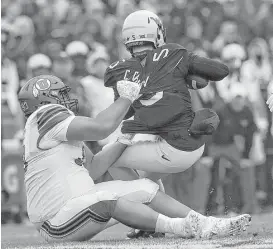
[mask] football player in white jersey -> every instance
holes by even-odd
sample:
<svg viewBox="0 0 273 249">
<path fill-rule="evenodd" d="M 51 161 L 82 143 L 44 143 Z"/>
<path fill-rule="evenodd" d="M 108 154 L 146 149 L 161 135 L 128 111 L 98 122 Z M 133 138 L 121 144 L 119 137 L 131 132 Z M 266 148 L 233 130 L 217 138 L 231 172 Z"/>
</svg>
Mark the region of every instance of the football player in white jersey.
<svg viewBox="0 0 273 249">
<path fill-rule="evenodd" d="M 23 86 L 19 94 L 20 105 L 27 119 L 24 134 L 24 157 L 25 181 L 27 196 L 27 207 L 30 220 L 35 226 L 43 238 L 48 242 L 61 241 L 81 241 L 90 239 L 104 229 L 111 218 L 133 228 L 151 231 L 176 234 L 186 238 L 193 237 L 200 238 L 206 238 L 214 236 L 226 236 L 232 233 L 236 234 L 245 229 L 250 223 L 250 215 L 244 215 L 230 219 L 220 219 L 212 217 L 206 217 L 194 211 L 158 190 L 158 185 L 147 179 L 132 181 L 115 181 L 95 184 L 84 166 L 85 157 L 83 141 L 103 139 L 116 129 L 127 112 L 132 102 L 138 97 L 140 86 L 130 81 L 118 83 L 118 90 L 120 98 L 95 118 L 90 118 L 73 115 L 78 105 L 76 99 L 71 99 L 69 95 L 69 88 L 58 77 L 47 75 L 42 75 L 31 79 Z M 86 162 L 87 168 L 96 168 L 97 177 L 104 173 L 126 148 L 127 139 L 117 139 L 119 140 L 93 157 L 92 162 Z"/>
</svg>

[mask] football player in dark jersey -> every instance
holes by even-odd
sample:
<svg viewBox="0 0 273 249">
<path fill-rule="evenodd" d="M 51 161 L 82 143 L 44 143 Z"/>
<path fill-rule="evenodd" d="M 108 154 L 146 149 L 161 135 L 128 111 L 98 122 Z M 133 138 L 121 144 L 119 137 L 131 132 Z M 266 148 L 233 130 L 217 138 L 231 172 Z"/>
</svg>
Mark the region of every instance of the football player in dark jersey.
<svg viewBox="0 0 273 249">
<path fill-rule="evenodd" d="M 125 167 L 147 172 L 143 176 L 156 180 L 160 178 L 165 174 L 182 172 L 190 167 L 202 156 L 207 136 L 212 134 L 219 124 L 219 119 L 216 113 L 210 109 L 204 109 L 193 112 L 189 88 L 198 89 L 207 85 L 194 81 L 194 77 L 201 78 L 207 82 L 210 80 L 215 81 L 221 80 L 228 75 L 229 71 L 227 66 L 217 61 L 198 56 L 188 51 L 179 44 L 166 44 L 166 32 L 159 17 L 150 11 L 140 10 L 129 15 L 124 22 L 122 32 L 124 44 L 133 56 L 129 59 L 118 61 L 109 66 L 105 74 L 105 86 L 113 88 L 117 99 L 119 95 L 116 89 L 116 82 L 120 80 L 128 80 L 142 84 L 141 92 L 142 96 L 134 102 L 126 118 L 133 117 L 133 119 L 124 121 L 121 129 L 122 133 L 139 134 L 155 134 L 155 141 L 137 142 L 129 146 L 109 171 L 110 175 L 115 179 L 120 178 L 119 173 L 115 175 L 115 168 Z"/>
</svg>

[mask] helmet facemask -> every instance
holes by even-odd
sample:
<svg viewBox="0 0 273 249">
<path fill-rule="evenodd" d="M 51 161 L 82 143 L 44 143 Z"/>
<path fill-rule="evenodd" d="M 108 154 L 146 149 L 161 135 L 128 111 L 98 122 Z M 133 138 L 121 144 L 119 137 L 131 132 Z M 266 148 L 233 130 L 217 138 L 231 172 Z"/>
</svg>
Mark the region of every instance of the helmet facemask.
<svg viewBox="0 0 273 249">
<path fill-rule="evenodd" d="M 41 106 L 48 104 L 52 104 L 54 103 L 52 100 L 52 99 L 56 101 L 55 104 L 59 104 L 64 106 L 75 113 L 79 112 L 78 111 L 78 100 L 76 99 L 71 99 L 69 93 L 69 92 L 71 89 L 70 87 L 66 86 L 65 86 L 61 88 L 56 90 L 57 89 L 51 89 L 48 91 L 44 91 L 43 94 L 47 98 L 40 102 L 40 105 L 36 107 L 38 108 Z"/>
<path fill-rule="evenodd" d="M 27 118 L 29 116 L 35 111 L 42 106 L 49 104 L 57 104 L 62 105 L 75 113 L 79 112 L 78 111 L 78 100 L 75 98 L 72 99 L 69 93 L 71 88 L 67 86 L 58 78 L 54 76 L 50 75 L 40 75 L 29 80 L 21 89 L 18 95 L 19 103 L 20 101 L 21 108 Z"/>
<path fill-rule="evenodd" d="M 69 92 L 71 89 L 70 87 L 66 86 L 58 90 L 58 96 L 57 103 L 64 106 L 75 113 L 78 113 L 78 100 L 76 99 L 71 99 L 69 93 Z M 51 90 L 49 94 L 52 95 L 54 95 L 51 92 L 56 90 Z"/>
</svg>

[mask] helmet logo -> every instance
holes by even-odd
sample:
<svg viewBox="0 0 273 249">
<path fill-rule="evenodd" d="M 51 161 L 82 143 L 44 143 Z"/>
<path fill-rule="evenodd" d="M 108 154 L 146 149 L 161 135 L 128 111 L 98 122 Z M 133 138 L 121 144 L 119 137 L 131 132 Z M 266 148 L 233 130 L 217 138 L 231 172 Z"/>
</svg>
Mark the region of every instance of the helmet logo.
<svg viewBox="0 0 273 249">
<path fill-rule="evenodd" d="M 162 25 L 163 26 L 160 20 L 156 18 L 152 17 L 149 17 L 148 19 L 148 23 L 150 23 L 150 19 L 154 21 L 157 25 L 159 28 L 160 29 L 162 29 Z"/>
<path fill-rule="evenodd" d="M 39 79 L 36 83 L 35 85 L 38 90 L 43 91 L 49 89 L 51 85 L 51 82 L 47 79 Z"/>
</svg>

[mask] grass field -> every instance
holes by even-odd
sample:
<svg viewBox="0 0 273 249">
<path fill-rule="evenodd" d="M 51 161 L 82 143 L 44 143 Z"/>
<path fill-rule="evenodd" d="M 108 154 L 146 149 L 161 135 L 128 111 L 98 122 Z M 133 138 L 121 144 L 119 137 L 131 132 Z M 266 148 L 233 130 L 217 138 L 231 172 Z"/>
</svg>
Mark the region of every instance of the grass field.
<svg viewBox="0 0 273 249">
<path fill-rule="evenodd" d="M 233 248 L 244 249 L 273 249 L 273 212 L 253 217 L 251 226 L 246 234 L 244 234 L 239 237 L 234 237 L 222 239 L 208 240 L 187 240 L 171 237 L 160 239 L 158 239 L 125 240 L 125 235 L 128 230 L 128 228 L 122 225 L 118 225 L 108 229 L 95 237 L 94 239 L 88 242 L 80 243 L 47 244 L 40 238 L 38 233 L 31 226 L 21 225 L 8 225 L 2 226 L 1 237 L 1 248 L 53 248 L 60 249 L 89 248 L 104 249 L 121 248 L 128 249 L 132 248 L 147 249 L 195 249 L 212 249 L 216 248 L 225 249 Z"/>
</svg>

